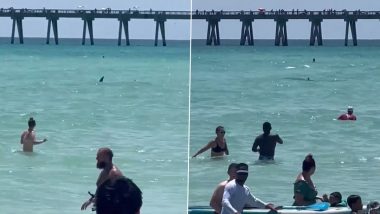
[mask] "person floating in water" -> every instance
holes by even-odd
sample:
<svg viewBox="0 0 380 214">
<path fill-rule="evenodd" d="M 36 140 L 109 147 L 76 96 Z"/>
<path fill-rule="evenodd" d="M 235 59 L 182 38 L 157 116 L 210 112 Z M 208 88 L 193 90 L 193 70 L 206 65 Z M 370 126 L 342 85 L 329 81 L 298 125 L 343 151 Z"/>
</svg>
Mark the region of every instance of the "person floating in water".
<svg viewBox="0 0 380 214">
<path fill-rule="evenodd" d="M 283 145 L 283 141 L 278 134 L 274 135 L 270 134 L 271 128 L 271 124 L 268 122 L 264 122 L 263 125 L 263 131 L 264 133 L 256 137 L 256 138 L 253 144 L 252 149 L 253 152 L 259 152 L 260 156 L 259 155 L 259 160 L 274 160 L 275 148 L 277 144 L 278 143 Z"/>
<path fill-rule="evenodd" d="M 314 64 L 316 60 L 314 59 L 316 58 L 313 58 L 313 62 Z"/>
<path fill-rule="evenodd" d="M 347 111 L 347 113 L 341 115 L 336 119 L 341 120 L 354 120 L 358 119 L 356 117 L 353 113 L 353 108 L 352 106 L 348 106 Z"/>
<path fill-rule="evenodd" d="M 21 136 L 20 143 L 23 144 L 23 151 L 26 152 L 33 152 L 33 146 L 39 144 L 46 142 L 47 140 L 46 138 L 42 140 L 36 140 L 36 135 L 34 131 L 35 125 L 36 127 L 36 122 L 33 118 L 31 116 L 28 122 L 28 126 L 29 126 L 28 130 L 24 131 Z"/>
<path fill-rule="evenodd" d="M 215 131 L 217 136 L 214 140 L 211 141 L 202 148 L 195 154 L 191 157 L 193 158 L 202 153 L 206 151 L 211 148 L 211 157 L 220 157 L 225 155 L 229 155 L 229 151 L 227 145 L 227 143 L 225 137 L 225 131 L 223 126 L 218 126 Z"/>
</svg>

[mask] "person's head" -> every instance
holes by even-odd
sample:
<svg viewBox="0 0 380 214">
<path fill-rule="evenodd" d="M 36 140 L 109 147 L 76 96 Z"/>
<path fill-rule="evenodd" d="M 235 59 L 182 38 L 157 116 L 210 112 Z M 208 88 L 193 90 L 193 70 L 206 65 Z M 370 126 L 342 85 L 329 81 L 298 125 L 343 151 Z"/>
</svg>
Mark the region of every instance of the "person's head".
<svg viewBox="0 0 380 214">
<path fill-rule="evenodd" d="M 316 167 L 315 161 L 314 160 L 312 154 L 308 154 L 305 158 L 302 165 L 302 170 L 310 175 L 314 174 Z"/>
<path fill-rule="evenodd" d="M 342 196 L 340 192 L 332 192 L 329 196 L 329 204 L 330 202 L 331 206 L 335 206 L 340 203 L 342 202 Z"/>
<path fill-rule="evenodd" d="M 244 163 L 239 163 L 238 165 L 237 163 L 236 170 L 236 179 L 235 177 L 236 183 L 237 183 L 241 185 L 245 185 L 244 184 L 248 176 L 248 165 Z"/>
<path fill-rule="evenodd" d="M 271 124 L 268 122 L 264 122 L 263 125 L 263 130 L 264 134 L 269 135 L 272 127 L 271 128 Z"/>
<path fill-rule="evenodd" d="M 36 125 L 36 121 L 32 118 L 34 117 L 30 117 L 28 123 L 29 128 L 34 128 Z"/>
<path fill-rule="evenodd" d="M 350 195 L 349 197 L 348 195 L 347 202 L 348 206 L 351 208 L 352 212 L 357 212 L 358 210 L 362 210 L 363 206 L 361 199 L 362 198 L 358 195 Z"/>
<path fill-rule="evenodd" d="M 97 168 L 102 169 L 103 169 L 107 166 L 112 165 L 113 152 L 112 151 L 110 148 L 104 147 L 105 148 L 100 148 L 97 153 L 96 159 L 97 161 Z"/>
<path fill-rule="evenodd" d="M 218 137 L 220 136 L 224 136 L 225 134 L 225 130 L 223 126 L 218 126 L 215 131 Z"/>
<path fill-rule="evenodd" d="M 123 176 L 116 179 L 114 182 L 109 179 L 104 182 L 100 187 L 99 185 L 96 195 L 96 214 L 139 214 L 142 206 L 142 192 L 136 184 L 130 179 Z"/>
<path fill-rule="evenodd" d="M 227 174 L 229 175 L 230 179 L 235 179 L 236 177 L 236 173 L 237 169 L 236 166 L 237 168 L 237 163 L 231 163 L 228 168 Z"/>
<path fill-rule="evenodd" d="M 353 114 L 353 107 L 352 106 L 348 106 L 347 111 L 347 112 L 349 115 Z"/>
<path fill-rule="evenodd" d="M 367 212 L 365 213 L 370 214 L 376 214 L 380 213 L 380 203 L 377 201 L 372 201 L 368 203 L 367 206 Z"/>
</svg>

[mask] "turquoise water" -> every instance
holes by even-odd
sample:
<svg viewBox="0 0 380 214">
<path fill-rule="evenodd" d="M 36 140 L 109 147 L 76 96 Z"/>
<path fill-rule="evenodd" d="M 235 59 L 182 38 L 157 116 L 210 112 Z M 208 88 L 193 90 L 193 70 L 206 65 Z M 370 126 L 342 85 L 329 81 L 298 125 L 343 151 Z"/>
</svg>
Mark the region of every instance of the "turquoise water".
<svg viewBox="0 0 380 214">
<path fill-rule="evenodd" d="M 265 201 L 272 202 L 278 205 L 290 205 L 293 200 L 293 182 L 301 169 L 303 160 L 307 153 L 313 153 L 318 168 L 313 178 L 320 195 L 340 190 L 344 198 L 351 194 L 358 194 L 362 196 L 363 203 L 380 198 L 380 191 L 377 187 L 380 175 L 380 146 L 378 142 L 380 122 L 379 108 L 380 102 L 377 98 L 380 90 L 380 41 L 359 42 L 359 47 L 343 47 L 343 41 L 333 41 L 322 47 L 309 47 L 307 41 L 290 41 L 288 47 L 273 47 L 273 41 L 262 42 L 253 47 L 240 47 L 238 41 L 223 42 L 220 47 L 205 47 L 203 41 L 194 43 L 192 50 L 191 124 L 190 141 L 190 156 L 215 136 L 215 127 L 219 125 L 225 126 L 230 155 L 221 159 L 210 159 L 208 151 L 190 160 L 189 183 L 189 205 L 207 205 L 214 189 L 219 182 L 227 178 L 227 167 L 230 162 L 247 162 L 250 167 L 250 173 L 246 184 L 251 187 L 255 195 Z M 262 133 L 262 123 L 266 121 L 271 121 L 273 129 L 272 133 L 278 133 L 283 139 L 285 144 L 277 146 L 275 163 L 267 164 L 257 162 L 258 155 L 250 150 L 255 137 Z M 355 122 L 335 121 L 336 117 L 345 112 L 348 105 L 354 106 L 354 112 L 359 119 Z M 308 76 L 312 81 L 307 81 Z M 312 63 L 314 57 L 316 62 Z"/>
<path fill-rule="evenodd" d="M 32 40 L 23 45 L 8 45 L 9 41 L 5 39 L 0 46 L 1 106 L 0 135 L 2 139 L 0 146 L 0 182 L 2 187 L 0 193 L 0 204 L 1 214 L 30 212 L 42 214 L 61 213 L 93 213 L 89 211 L 80 211 L 81 204 L 89 197 L 87 191 L 95 192 L 95 182 L 100 171 L 96 167 L 96 152 L 99 147 L 109 146 L 114 152 L 114 162 L 124 174 L 134 180 L 143 192 L 143 205 L 141 213 L 153 213 L 163 204 L 170 202 L 171 206 L 166 206 L 165 213 L 177 214 L 186 210 L 187 164 L 189 42 L 168 42 L 168 47 L 153 47 L 153 41 L 130 46 L 116 46 L 116 41 L 99 43 L 95 46 L 81 46 L 80 42 L 62 41 L 60 45 L 43 45 L 44 40 Z M 27 120 L 32 115 L 37 121 L 36 133 L 38 139 L 48 138 L 46 143 L 35 146 L 35 151 L 31 156 L 20 152 L 21 147 L 19 140 L 21 132 L 27 128 Z M 104 75 L 104 83 L 97 82 Z"/>
<path fill-rule="evenodd" d="M 300 170 L 303 157 L 310 152 L 314 154 L 318 169 L 313 178 L 320 194 L 340 190 L 345 198 L 350 194 L 360 194 L 365 202 L 379 198 L 378 182 L 380 161 L 378 140 L 380 136 L 378 129 L 380 123 L 378 94 L 380 83 L 380 41 L 359 42 L 359 47 L 343 47 L 343 41 L 326 41 L 324 47 L 309 47 L 307 41 L 289 41 L 290 47 L 273 47 L 272 41 L 257 41 L 254 47 L 240 47 L 236 41 L 224 41 L 220 47 L 206 47 L 203 41 L 193 43 L 192 54 L 190 155 L 187 150 L 188 128 L 189 42 L 168 42 L 168 47 L 153 47 L 153 41 L 139 41 L 128 47 L 118 47 L 115 40 L 95 41 L 96 46 L 80 46 L 80 40 L 63 40 L 59 46 L 45 45 L 43 40 L 26 40 L 24 45 L 9 45 L 9 40 L 0 40 L 1 107 L 0 134 L 2 138 L 0 145 L 0 181 L 3 185 L 0 194 L 0 213 L 22 213 L 29 211 L 36 213 L 91 213 L 91 211 L 80 211 L 81 204 L 88 199 L 87 191 L 95 192 L 95 184 L 99 171 L 95 166 L 96 151 L 99 147 L 108 146 L 114 150 L 114 161 L 125 175 L 133 179 L 143 191 L 143 202 L 142 213 L 155 213 L 164 206 L 164 213 L 175 214 L 185 212 L 189 193 L 189 205 L 207 205 L 215 185 L 226 178 L 226 168 L 230 162 L 247 162 L 250 166 L 250 174 L 247 183 L 253 190 L 255 195 L 266 201 L 286 205 L 292 203 L 292 184 Z M 261 124 L 267 120 L 272 123 L 273 131 L 283 138 L 284 144 L 277 147 L 275 164 L 265 164 L 257 162 L 257 155 L 250 151 L 255 136 L 261 133 Z M 190 169 L 188 173 L 188 158 L 214 137 L 214 130 L 217 125 L 225 125 L 231 156 L 219 159 L 209 159 L 209 151 L 190 161 Z M 37 121 L 36 133 L 39 139 L 48 138 L 48 142 L 35 146 L 35 152 L 30 155 L 20 152 L 19 136 L 27 127 L 27 120 L 32 115 Z M 340 114 L 345 112 L 347 105 L 353 105 L 358 122 L 344 122 L 333 120 Z M 104 75 L 104 83 L 97 82 Z M 187 189 L 187 177 L 190 181 Z"/>
</svg>

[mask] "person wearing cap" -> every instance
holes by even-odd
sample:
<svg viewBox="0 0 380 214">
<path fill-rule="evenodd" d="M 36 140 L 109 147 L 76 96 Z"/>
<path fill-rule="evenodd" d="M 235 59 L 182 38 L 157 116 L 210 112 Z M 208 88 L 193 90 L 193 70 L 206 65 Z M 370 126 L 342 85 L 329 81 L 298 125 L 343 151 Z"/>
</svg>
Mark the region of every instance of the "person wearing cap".
<svg viewBox="0 0 380 214">
<path fill-rule="evenodd" d="M 263 125 L 263 134 L 257 136 L 253 144 L 252 149 L 253 152 L 259 152 L 259 160 L 274 160 L 275 150 L 277 143 L 282 144 L 283 144 L 283 141 L 279 135 L 277 134 L 272 135 L 270 132 L 272 128 L 270 123 L 268 122 L 264 122 Z"/>
<path fill-rule="evenodd" d="M 353 108 L 352 106 L 348 106 L 347 111 L 347 113 L 341 115 L 336 119 L 341 120 L 356 120 L 356 116 L 353 113 Z"/>
<path fill-rule="evenodd" d="M 264 209 L 269 209 L 272 211 L 277 212 L 277 211 L 272 204 L 266 203 L 252 195 L 249 188 L 244 184 L 248 177 L 248 165 L 244 163 L 239 163 L 236 168 L 236 178 L 228 183 L 225 187 L 222 202 L 222 207 L 221 214 L 238 214 L 242 213 L 243 209 L 246 207 Z"/>
<path fill-rule="evenodd" d="M 221 213 L 222 205 L 222 201 L 225 185 L 226 187 L 227 183 L 236 178 L 236 169 L 237 163 L 231 163 L 228 168 L 228 169 L 227 173 L 229 176 L 228 180 L 226 180 L 220 183 L 219 184 L 215 190 L 210 201 L 210 206 L 216 211 L 213 213 L 217 214 L 219 214 Z"/>
<path fill-rule="evenodd" d="M 369 214 L 376 214 L 380 213 L 380 203 L 377 201 L 372 201 L 368 203 L 367 206 L 366 213 Z"/>
</svg>

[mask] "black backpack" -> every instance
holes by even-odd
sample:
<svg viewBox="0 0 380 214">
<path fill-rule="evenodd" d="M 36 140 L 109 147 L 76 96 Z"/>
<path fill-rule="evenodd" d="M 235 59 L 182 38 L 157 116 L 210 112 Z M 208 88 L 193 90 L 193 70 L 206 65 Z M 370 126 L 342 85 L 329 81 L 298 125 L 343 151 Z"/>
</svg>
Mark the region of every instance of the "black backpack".
<svg viewBox="0 0 380 214">
<path fill-rule="evenodd" d="M 130 179 L 125 177 L 120 177 L 113 181 L 113 182 L 109 179 L 104 182 L 97 190 L 96 195 L 96 214 L 136 214 L 140 209 L 142 205 L 142 193 L 138 186 Z"/>
</svg>

